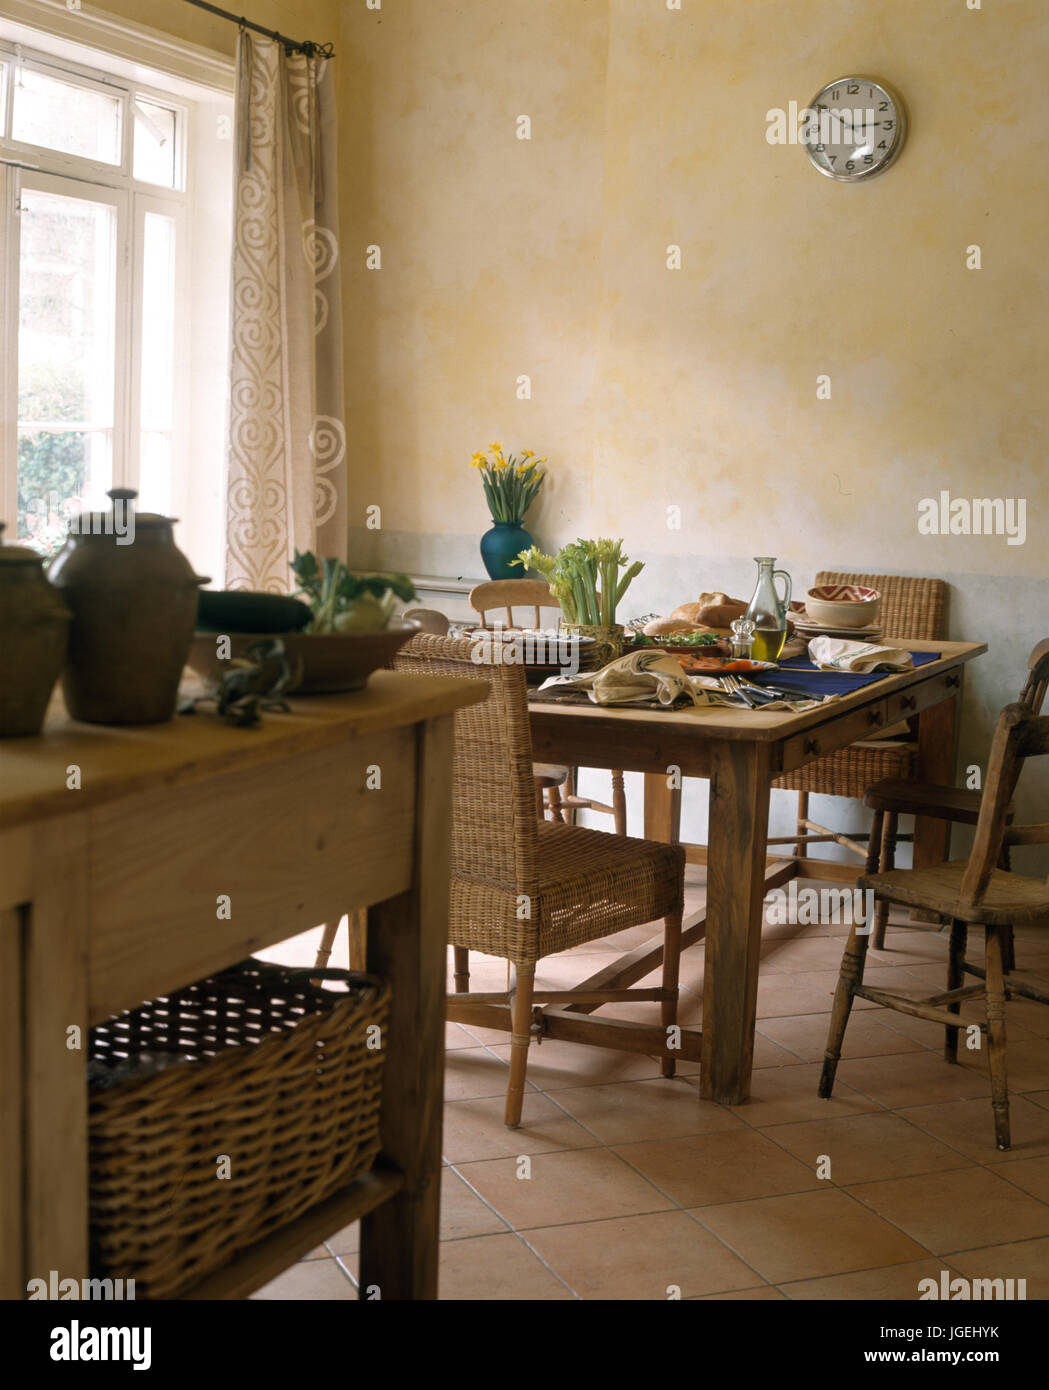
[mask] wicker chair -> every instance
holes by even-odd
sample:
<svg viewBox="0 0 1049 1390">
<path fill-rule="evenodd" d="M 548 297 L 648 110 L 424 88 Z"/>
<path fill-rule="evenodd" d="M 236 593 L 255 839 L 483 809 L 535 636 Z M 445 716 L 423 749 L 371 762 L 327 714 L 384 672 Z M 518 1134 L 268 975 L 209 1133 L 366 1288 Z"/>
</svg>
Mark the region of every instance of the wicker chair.
<svg viewBox="0 0 1049 1390">
<path fill-rule="evenodd" d="M 1006 827 L 1007 807 L 1026 757 L 1049 755 L 1049 718 L 1036 716 L 1022 704 L 1011 704 L 1002 711 L 994 734 L 973 846 L 968 859 L 927 868 L 874 873 L 882 811 L 876 811 L 867 871 L 857 882 L 880 899 L 930 912 L 952 922 L 945 991 L 919 999 L 863 984 L 870 923 L 853 925 L 844 953 L 834 1003 L 818 1095 L 830 1098 L 853 999 L 858 998 L 945 1026 L 945 1060 L 957 1064 L 958 1030 L 973 1025 L 959 1014 L 962 1002 L 985 998 L 985 1020 L 977 1025 L 986 1036 L 997 1149 L 1011 1147 L 1006 1058 L 1006 1001 L 1015 995 L 1049 1005 L 1049 990 L 1043 981 L 1011 968 L 1008 945 L 1014 925 L 1045 926 L 1049 916 L 1049 884 L 1002 869 L 1003 854 L 1010 844 L 1049 844 L 1049 824 Z M 965 959 L 968 926 L 983 926 L 986 938 L 983 964 Z M 983 983 L 964 985 L 965 974 L 976 976 Z"/>
<path fill-rule="evenodd" d="M 542 819 L 547 809 L 556 820 L 574 819 L 577 809 L 590 809 L 613 817 L 615 833 L 625 836 L 627 832 L 627 808 L 623 770 L 612 770 L 612 805 L 579 796 L 576 789 L 577 769 L 563 765 L 538 763 L 534 765 L 537 812 Z M 480 616 L 482 626 L 488 627 L 487 614 L 497 608 L 505 610 L 507 627 L 515 627 L 513 606 L 532 608 L 534 629 L 541 628 L 541 612 L 542 608 L 562 610 L 544 580 L 520 579 L 486 581 L 474 587 L 469 594 L 470 604 Z"/>
<path fill-rule="evenodd" d="M 918 747 L 906 724 L 887 729 L 878 739 L 864 740 L 834 752 L 772 782 L 773 788 L 797 791 L 798 801 L 794 855 L 804 859 L 809 841 L 834 841 L 865 860 L 868 849 L 850 836 L 808 820 L 808 804 L 811 793 L 862 800 L 870 784 L 887 779 L 913 780 Z M 941 579 L 830 572 L 816 574 L 813 586 L 828 584 L 849 584 L 877 588 L 882 595 L 881 621 L 886 637 L 897 639 L 937 640 L 943 636 L 947 584 Z"/>
<path fill-rule="evenodd" d="M 535 818 L 532 779 L 532 750 L 524 669 L 518 665 L 477 666 L 471 658 L 475 645 L 469 638 L 413 637 L 394 661 L 396 669 L 472 679 L 483 673 L 493 688 L 488 700 L 456 713 L 449 933 L 454 948 L 456 993 L 448 999 L 448 1019 L 476 1022 L 480 1004 L 487 1024 L 511 1031 L 511 1053 L 504 1122 L 511 1128 L 520 1125 L 529 1041 L 543 1032 L 544 1006 L 586 1001 L 586 1012 L 600 1004 L 598 989 L 535 992 L 535 970 L 538 959 L 661 917 L 666 925 L 661 988 L 607 991 L 609 1000 L 631 998 L 661 1002 L 662 1075 L 674 1075 L 674 1055 L 666 1031 L 676 1024 L 684 865 L 684 849 Z M 515 975 L 509 992 L 494 995 L 467 994 L 469 950 L 509 960 Z M 606 1020 L 602 1045 L 615 1046 L 616 1020 Z"/>
</svg>

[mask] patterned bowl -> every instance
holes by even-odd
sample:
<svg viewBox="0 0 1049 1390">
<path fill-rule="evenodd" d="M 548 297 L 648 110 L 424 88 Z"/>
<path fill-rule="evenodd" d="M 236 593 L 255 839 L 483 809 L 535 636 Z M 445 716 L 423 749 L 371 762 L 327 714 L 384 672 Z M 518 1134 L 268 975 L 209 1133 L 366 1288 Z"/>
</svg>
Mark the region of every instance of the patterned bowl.
<svg viewBox="0 0 1049 1390">
<path fill-rule="evenodd" d="M 857 585 L 827 584 L 810 589 L 806 597 L 805 609 L 807 616 L 816 622 L 829 626 L 856 628 L 865 627 L 877 620 L 881 606 L 881 594 L 877 590 Z"/>
</svg>

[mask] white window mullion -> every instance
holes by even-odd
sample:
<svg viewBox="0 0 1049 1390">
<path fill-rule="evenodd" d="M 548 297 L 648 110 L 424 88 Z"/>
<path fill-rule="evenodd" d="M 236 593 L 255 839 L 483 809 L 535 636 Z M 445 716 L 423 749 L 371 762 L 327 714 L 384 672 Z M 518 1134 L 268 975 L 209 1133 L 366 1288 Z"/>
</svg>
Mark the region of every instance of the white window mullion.
<svg viewBox="0 0 1049 1390">
<path fill-rule="evenodd" d="M 20 238 L 17 206 L 19 178 L 18 170 L 0 164 L 0 223 L 3 229 L 3 252 L 0 256 L 0 518 L 7 523 L 7 541 L 15 541 L 17 533 L 17 415 L 18 265 Z"/>
</svg>

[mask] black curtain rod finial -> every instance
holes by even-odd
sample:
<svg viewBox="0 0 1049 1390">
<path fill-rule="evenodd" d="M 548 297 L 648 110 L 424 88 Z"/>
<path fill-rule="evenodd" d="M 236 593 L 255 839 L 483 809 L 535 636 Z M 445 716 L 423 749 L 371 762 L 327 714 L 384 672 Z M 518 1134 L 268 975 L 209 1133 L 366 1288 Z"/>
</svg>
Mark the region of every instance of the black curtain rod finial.
<svg viewBox="0 0 1049 1390">
<path fill-rule="evenodd" d="M 334 45 L 330 43 L 321 45 L 309 41 L 301 42 L 290 39 L 249 20 L 243 15 L 238 18 L 235 14 L 205 0 L 185 0 L 190 4 L 216 16 L 237 24 L 241 30 L 250 30 L 283 44 L 288 55 L 298 51 L 308 57 L 318 56 L 326 59 L 334 56 Z"/>
</svg>

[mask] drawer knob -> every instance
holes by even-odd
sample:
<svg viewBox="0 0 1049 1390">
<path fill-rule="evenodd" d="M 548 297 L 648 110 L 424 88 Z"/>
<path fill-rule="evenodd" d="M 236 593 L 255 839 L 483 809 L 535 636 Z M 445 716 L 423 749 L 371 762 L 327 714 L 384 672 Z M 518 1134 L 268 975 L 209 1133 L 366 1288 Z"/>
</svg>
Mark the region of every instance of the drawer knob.
<svg viewBox="0 0 1049 1390">
<path fill-rule="evenodd" d="M 956 674 L 946 676 L 946 684 L 948 688 L 956 688 L 960 686 L 961 680 L 960 676 Z"/>
<path fill-rule="evenodd" d="M 879 725 L 883 723 L 884 719 L 884 713 L 880 710 L 870 710 L 868 713 L 868 722 L 872 725 Z"/>
<path fill-rule="evenodd" d="M 916 707 L 916 697 L 902 697 L 900 702 L 902 710 L 915 709 Z"/>
<path fill-rule="evenodd" d="M 819 750 L 818 739 L 806 739 L 803 744 L 803 753 L 813 755 L 818 754 Z"/>
</svg>

